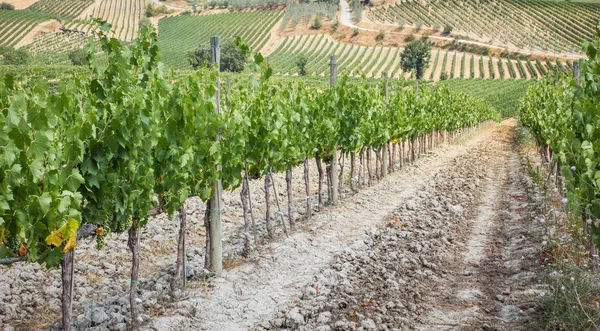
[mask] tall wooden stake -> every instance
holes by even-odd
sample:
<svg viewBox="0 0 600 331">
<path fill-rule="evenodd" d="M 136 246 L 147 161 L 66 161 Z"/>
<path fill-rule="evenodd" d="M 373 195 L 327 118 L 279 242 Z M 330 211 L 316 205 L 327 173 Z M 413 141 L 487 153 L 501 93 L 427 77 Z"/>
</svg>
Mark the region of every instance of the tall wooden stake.
<svg viewBox="0 0 600 331">
<path fill-rule="evenodd" d="M 75 247 L 66 253 L 61 263 L 62 289 L 62 318 L 63 330 L 67 331 L 71 331 L 72 309 L 72 295 L 73 291 L 74 269 L 74 261 Z"/>
<path fill-rule="evenodd" d="M 213 191 L 213 196 L 210 201 L 211 216 L 210 235 L 211 238 L 210 243 L 211 266 L 216 276 L 220 276 L 222 272 L 222 226 L 221 222 L 222 204 L 222 183 L 219 178 L 214 184 Z M 220 72 L 220 55 L 221 41 L 219 36 L 214 36 L 210 38 L 211 52 L 211 61 L 213 65 L 216 64 L 218 72 Z M 219 115 L 220 109 L 220 78 L 217 74 L 217 85 L 215 105 L 215 113 Z M 217 141 L 221 139 L 221 133 L 219 132 L 217 136 Z M 221 171 L 221 165 L 218 165 L 218 171 Z"/>
</svg>

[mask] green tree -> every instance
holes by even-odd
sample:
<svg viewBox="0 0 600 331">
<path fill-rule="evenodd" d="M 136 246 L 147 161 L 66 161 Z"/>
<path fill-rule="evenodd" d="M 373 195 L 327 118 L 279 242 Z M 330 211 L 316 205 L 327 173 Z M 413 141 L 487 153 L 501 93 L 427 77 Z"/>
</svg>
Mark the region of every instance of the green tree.
<svg viewBox="0 0 600 331">
<path fill-rule="evenodd" d="M 196 70 L 203 66 L 207 67 L 211 59 L 210 49 L 209 49 L 202 45 L 199 45 L 196 49 L 188 51 L 185 57 L 189 64 Z"/>
<path fill-rule="evenodd" d="M 242 72 L 244 68 L 248 62 L 248 54 L 241 48 L 237 46 L 233 40 L 227 40 L 222 44 L 221 51 L 221 61 L 220 65 L 222 71 L 237 72 Z"/>
<path fill-rule="evenodd" d="M 401 55 L 401 63 L 402 69 L 406 72 L 414 70 L 417 79 L 421 79 L 429 63 L 430 58 L 431 54 L 431 46 L 427 43 L 419 40 L 415 40 L 406 45 L 406 47 Z"/>
<path fill-rule="evenodd" d="M 81 66 L 82 65 L 86 65 L 88 64 L 87 57 L 87 52 L 84 48 L 80 48 L 71 51 L 68 53 L 68 57 L 72 64 Z"/>
<path fill-rule="evenodd" d="M 321 29 L 322 25 L 322 23 L 320 17 L 317 15 L 315 18 L 315 19 L 311 26 L 311 29 L 317 30 Z"/>
<path fill-rule="evenodd" d="M 306 67 L 308 63 L 308 58 L 306 55 L 302 54 L 300 55 L 299 55 L 296 61 L 296 65 L 298 66 L 300 76 L 305 76 L 306 74 Z"/>
</svg>

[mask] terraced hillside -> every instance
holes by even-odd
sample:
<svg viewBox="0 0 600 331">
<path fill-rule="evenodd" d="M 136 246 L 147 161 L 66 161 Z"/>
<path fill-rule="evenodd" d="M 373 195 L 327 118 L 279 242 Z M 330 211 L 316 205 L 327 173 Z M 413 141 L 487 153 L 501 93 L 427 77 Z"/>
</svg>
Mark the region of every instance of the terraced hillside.
<svg viewBox="0 0 600 331">
<path fill-rule="evenodd" d="M 87 38 L 79 34 L 69 33 L 65 33 L 58 31 L 47 33 L 39 37 L 35 38 L 33 42 L 27 46 L 28 51 L 34 54 L 43 53 L 64 53 L 74 49 L 83 47 L 87 42 Z"/>
<path fill-rule="evenodd" d="M 0 10 L 0 45 L 14 46 L 24 37 L 35 28 L 35 26 L 44 21 L 52 19 L 52 15 L 48 14 L 26 9 L 27 10 Z"/>
<path fill-rule="evenodd" d="M 139 28 L 139 22 L 144 13 L 145 7 L 145 0 L 100 0 L 93 5 L 95 6 L 87 18 L 101 18 L 111 24 L 114 32 L 114 37 L 122 40 L 129 41 L 133 40 L 137 35 Z M 83 20 L 77 20 L 67 25 L 68 28 L 84 31 L 89 31 L 88 21 Z"/>
<path fill-rule="evenodd" d="M 437 1 L 433 0 L 417 1 L 410 0 L 372 9 L 367 12 L 367 18 L 377 23 L 391 24 L 396 26 L 400 23 L 416 26 L 423 25 L 432 28 L 441 29 L 446 25 L 452 26 L 456 34 L 467 35 L 471 38 L 522 49 L 532 49 L 562 52 L 578 52 L 582 41 L 592 39 L 597 21 L 600 17 L 600 3 L 559 2 L 540 0 L 503 0 L 493 1 L 463 0 Z"/>
<path fill-rule="evenodd" d="M 339 71 L 348 71 L 355 75 L 365 74 L 369 77 L 380 77 L 383 72 L 389 72 L 392 78 L 402 75 L 399 63 L 399 56 L 402 50 L 400 47 L 364 46 L 337 42 L 326 35 L 299 35 L 286 37 L 281 43 L 268 57 L 272 62 L 277 73 L 287 75 L 295 75 L 298 71 L 296 61 L 301 54 L 308 57 L 309 61 L 307 68 L 308 75 L 325 75 L 329 70 L 328 61 L 331 54 L 336 54 Z M 553 70 L 567 70 L 568 65 L 555 60 L 515 59 L 473 55 L 468 53 L 442 50 L 433 50 L 429 66 L 423 78 L 434 80 L 457 78 L 523 78 L 530 79 L 540 77 Z"/>
<path fill-rule="evenodd" d="M 401 49 L 397 47 L 363 46 L 337 42 L 325 35 L 298 35 L 286 37 L 273 53 L 268 55 L 277 73 L 292 75 L 298 72 L 296 60 L 301 53 L 309 58 L 307 69 L 308 75 L 324 75 L 329 69 L 328 62 L 331 54 L 336 54 L 338 66 L 338 71 L 350 71 L 355 75 L 365 74 L 369 77 L 378 77 L 384 72 L 389 72 L 392 77 L 400 75 L 399 56 Z"/>
<path fill-rule="evenodd" d="M 266 44 L 270 37 L 270 31 L 283 14 L 282 11 L 247 11 L 249 12 L 229 13 L 206 15 L 185 15 L 165 17 L 159 20 L 159 45 L 163 54 L 163 59 L 165 63 L 174 68 L 186 70 L 189 66 L 185 59 L 186 52 L 195 48 L 200 44 L 209 44 L 211 35 L 219 35 L 223 38 L 228 38 L 239 36 L 247 40 L 253 49 L 259 50 Z"/>
</svg>

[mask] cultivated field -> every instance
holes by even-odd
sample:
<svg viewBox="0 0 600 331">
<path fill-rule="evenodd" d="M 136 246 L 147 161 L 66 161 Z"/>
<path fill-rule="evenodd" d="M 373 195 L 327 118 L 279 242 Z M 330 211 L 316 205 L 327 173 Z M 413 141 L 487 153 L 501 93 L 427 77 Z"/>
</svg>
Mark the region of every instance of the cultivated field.
<svg viewBox="0 0 600 331">
<path fill-rule="evenodd" d="M 600 4 L 569 2 L 556 2 L 540 0 L 512 0 L 481 2 L 473 0 L 461 1 L 409 1 L 369 9 L 366 16 L 370 21 L 398 26 L 401 22 L 406 27 L 422 26 L 423 28 L 441 30 L 447 25 L 452 26 L 456 35 L 463 35 L 476 40 L 526 50 L 541 50 L 547 52 L 570 53 L 579 51 L 581 40 L 591 39 L 595 32 L 594 28 L 600 15 Z"/>
<path fill-rule="evenodd" d="M 162 49 L 165 63 L 175 68 L 181 69 L 190 68 L 185 59 L 185 53 L 201 44 L 208 46 L 210 37 L 217 34 L 224 38 L 231 38 L 239 35 L 247 41 L 254 50 L 259 50 L 264 47 L 271 37 L 271 30 L 282 16 L 282 11 L 249 11 L 247 12 L 206 15 L 173 16 L 162 18 L 159 22 L 159 44 Z"/>
</svg>

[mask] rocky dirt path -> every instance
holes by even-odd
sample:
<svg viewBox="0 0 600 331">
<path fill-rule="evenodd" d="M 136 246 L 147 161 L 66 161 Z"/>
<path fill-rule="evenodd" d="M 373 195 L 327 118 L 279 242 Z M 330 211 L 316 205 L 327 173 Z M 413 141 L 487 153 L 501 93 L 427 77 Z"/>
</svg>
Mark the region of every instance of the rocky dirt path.
<svg viewBox="0 0 600 331">
<path fill-rule="evenodd" d="M 494 235 L 496 224 L 504 214 L 505 183 L 510 182 L 507 162 L 516 157 L 511 150 L 515 122 L 506 122 L 501 125 L 487 125 L 459 143 L 439 149 L 412 165 L 316 216 L 288 238 L 273 243 L 251 262 L 225 272 L 222 277 L 199 289 L 188 291 L 187 298 L 177 303 L 175 311 L 153 319 L 151 329 L 190 328 L 209 330 L 238 330 L 279 328 L 313 330 L 353 330 L 362 326 L 362 330 L 395 328 L 410 329 L 454 329 L 458 326 L 473 326 L 481 321 L 476 318 L 481 310 L 485 318 L 496 315 L 494 310 L 485 305 L 494 289 L 479 283 L 498 273 L 501 278 L 506 272 L 504 263 L 490 261 L 489 251 L 500 247 Z M 486 298 L 481 306 L 475 301 Z M 193 317 L 183 312 L 193 310 Z M 485 272 L 477 273 L 483 267 Z"/>
<path fill-rule="evenodd" d="M 346 243 L 337 241 L 320 248 L 326 250 L 333 245 L 339 246 L 329 263 L 315 262 L 318 272 L 296 292 L 297 296 L 288 299 L 288 306 L 275 313 L 270 319 L 258 324 L 254 329 L 329 330 L 515 330 L 525 328 L 535 312 L 537 243 L 534 238 L 541 238 L 541 228 L 531 216 L 535 205 L 527 196 L 528 181 L 518 154 L 512 151 L 515 121 L 508 121 L 496 126 L 487 126 L 461 146 L 454 146 L 417 165 L 413 172 L 394 176 L 385 187 L 378 187 L 371 194 L 382 194 L 377 210 L 377 218 L 364 217 L 362 221 L 369 226 L 364 235 Z M 296 261 L 299 274 L 315 269 L 306 266 L 303 257 Z M 290 288 L 297 288 L 304 275 L 290 279 Z M 271 309 L 266 309 L 263 314 L 268 315 Z"/>
</svg>

